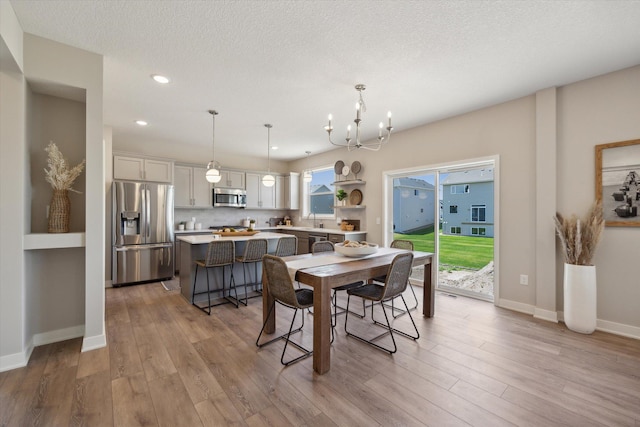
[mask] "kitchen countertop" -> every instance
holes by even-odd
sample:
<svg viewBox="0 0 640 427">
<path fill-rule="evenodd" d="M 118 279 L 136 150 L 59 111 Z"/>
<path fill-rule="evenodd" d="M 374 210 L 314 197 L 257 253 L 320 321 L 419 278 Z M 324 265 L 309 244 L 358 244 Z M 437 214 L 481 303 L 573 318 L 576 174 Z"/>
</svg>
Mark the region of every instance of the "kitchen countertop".
<svg viewBox="0 0 640 427">
<path fill-rule="evenodd" d="M 267 232 L 261 232 L 250 236 L 222 236 L 217 240 L 232 240 L 237 242 L 241 241 L 245 241 L 255 239 L 279 239 L 283 237 L 283 234 L 279 233 Z M 214 240 L 214 234 L 210 231 L 205 235 L 200 234 L 196 235 L 180 236 L 176 239 L 193 245 L 202 244 L 207 244 Z"/>
<path fill-rule="evenodd" d="M 332 234 L 345 235 L 357 233 L 366 233 L 366 230 L 362 230 L 344 231 L 339 229 L 327 228 L 302 227 L 294 226 L 277 226 L 276 229 L 281 230 L 286 230 L 306 232 L 312 233 L 327 234 Z"/>
</svg>

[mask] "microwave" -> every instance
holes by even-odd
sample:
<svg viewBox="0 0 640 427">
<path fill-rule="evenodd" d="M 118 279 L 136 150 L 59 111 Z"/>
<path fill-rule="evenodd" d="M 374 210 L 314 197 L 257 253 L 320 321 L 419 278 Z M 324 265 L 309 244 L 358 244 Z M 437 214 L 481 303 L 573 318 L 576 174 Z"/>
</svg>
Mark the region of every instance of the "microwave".
<svg viewBox="0 0 640 427">
<path fill-rule="evenodd" d="M 246 208 L 246 190 L 240 189 L 214 188 L 213 187 L 212 194 L 213 207 L 225 207 Z"/>
</svg>

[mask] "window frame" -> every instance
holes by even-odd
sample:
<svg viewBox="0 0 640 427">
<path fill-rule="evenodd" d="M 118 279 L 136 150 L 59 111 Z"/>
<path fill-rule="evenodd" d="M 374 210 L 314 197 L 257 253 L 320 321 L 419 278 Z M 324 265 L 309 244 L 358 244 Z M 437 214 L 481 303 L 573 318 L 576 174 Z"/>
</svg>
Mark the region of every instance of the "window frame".
<svg viewBox="0 0 640 427">
<path fill-rule="evenodd" d="M 471 222 L 484 223 L 486 223 L 486 204 L 478 205 L 480 204 L 476 205 L 472 204 L 470 208 L 470 218 Z M 483 219 L 479 219 L 480 217 L 480 211 L 484 212 L 483 213 Z M 477 211 L 477 217 L 475 220 L 474 217 L 474 211 Z"/>
<path fill-rule="evenodd" d="M 333 194 L 331 208 L 332 206 L 333 213 L 329 214 L 315 214 L 315 219 L 335 219 L 337 216 L 337 208 L 334 207 L 336 203 L 335 194 L 338 186 L 333 184 L 338 181 L 337 180 L 334 170 L 334 165 L 325 165 L 308 169 L 312 172 L 312 176 L 317 173 L 327 171 L 329 170 L 333 172 L 333 181 L 326 186 L 332 189 Z M 301 193 L 302 197 L 302 219 L 313 219 L 313 214 L 310 207 L 311 203 L 310 187 L 313 182 L 313 177 L 311 182 L 302 182 L 302 189 Z"/>
</svg>

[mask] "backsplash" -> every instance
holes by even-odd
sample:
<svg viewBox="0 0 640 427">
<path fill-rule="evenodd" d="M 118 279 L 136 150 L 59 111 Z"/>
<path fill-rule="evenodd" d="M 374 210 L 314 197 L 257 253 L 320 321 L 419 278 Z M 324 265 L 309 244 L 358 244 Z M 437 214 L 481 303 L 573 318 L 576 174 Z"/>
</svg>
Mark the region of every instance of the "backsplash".
<svg viewBox="0 0 640 427">
<path fill-rule="evenodd" d="M 176 230 L 178 224 L 182 221 L 189 221 L 194 217 L 196 223 L 201 223 L 203 229 L 216 225 L 241 225 L 243 219 L 250 218 L 256 220 L 256 227 L 268 227 L 269 217 L 283 217 L 286 215 L 291 215 L 291 211 L 285 210 L 258 210 L 221 207 L 212 209 L 174 209 L 174 220 Z"/>
</svg>

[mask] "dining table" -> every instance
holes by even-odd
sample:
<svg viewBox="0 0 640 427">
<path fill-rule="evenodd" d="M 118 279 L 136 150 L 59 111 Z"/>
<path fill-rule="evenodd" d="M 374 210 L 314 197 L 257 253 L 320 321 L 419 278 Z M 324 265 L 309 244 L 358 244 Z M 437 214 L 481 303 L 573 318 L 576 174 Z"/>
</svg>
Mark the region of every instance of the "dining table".
<svg viewBox="0 0 640 427">
<path fill-rule="evenodd" d="M 311 286 L 314 292 L 313 303 L 313 369 L 318 374 L 326 374 L 330 369 L 331 323 L 331 290 L 339 286 L 359 281 L 368 281 L 373 278 L 386 275 L 393 260 L 396 255 L 407 250 L 388 248 L 380 248 L 377 252 L 362 258 L 347 258 L 334 252 L 326 252 L 283 257 L 292 277 L 300 283 Z M 432 269 L 433 253 L 417 251 L 412 251 L 414 256 L 413 261 L 413 267 L 424 265 L 423 287 L 423 315 L 431 318 L 434 314 L 435 287 L 432 278 L 433 273 Z M 276 328 L 276 309 L 268 311 L 275 299 L 269 294 L 269 287 L 263 274 L 263 320 L 265 324 L 264 333 L 273 334 Z"/>
</svg>

